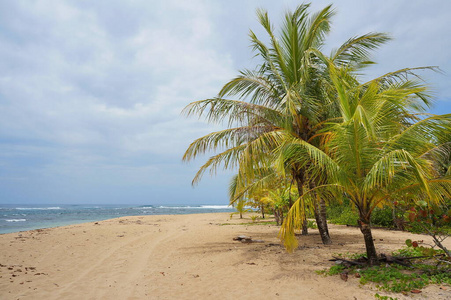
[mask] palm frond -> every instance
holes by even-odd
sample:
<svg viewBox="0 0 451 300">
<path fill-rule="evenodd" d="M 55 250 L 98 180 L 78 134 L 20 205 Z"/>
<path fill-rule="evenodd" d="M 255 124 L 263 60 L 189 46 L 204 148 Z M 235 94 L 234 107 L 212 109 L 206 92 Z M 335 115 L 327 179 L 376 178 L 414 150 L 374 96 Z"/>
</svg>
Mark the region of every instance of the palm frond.
<svg viewBox="0 0 451 300">
<path fill-rule="evenodd" d="M 210 169 L 210 174 L 214 176 L 221 165 L 225 169 L 237 167 L 240 155 L 241 155 L 243 150 L 245 149 L 246 145 L 241 145 L 236 147 L 228 149 L 220 153 L 209 158 L 206 163 L 202 165 L 196 174 L 192 181 L 192 185 L 198 184 L 204 174 L 206 170 Z"/>
<path fill-rule="evenodd" d="M 307 26 L 307 31 L 304 37 L 303 45 L 305 45 L 304 51 L 310 48 L 320 49 L 323 45 L 325 37 L 329 32 L 330 30 L 331 19 L 335 14 L 334 10 L 332 9 L 332 5 L 329 5 L 317 13 L 313 14 Z"/>
<path fill-rule="evenodd" d="M 388 34 L 382 33 L 370 33 L 351 38 L 348 40 L 336 50 L 333 50 L 330 57 L 331 61 L 340 66 L 345 66 L 351 64 L 356 68 L 360 68 L 372 63 L 374 63 L 370 61 L 370 51 L 376 49 L 380 46 L 385 43 L 391 39 Z"/>
<path fill-rule="evenodd" d="M 194 102 L 185 107 L 182 113 L 188 116 L 197 115 L 200 119 L 204 114 L 206 120 L 211 123 L 217 123 L 221 124 L 224 120 L 228 119 L 228 127 L 232 126 L 237 123 L 239 124 L 248 125 L 252 119 L 267 120 L 267 125 L 282 119 L 283 117 L 280 112 L 267 106 L 250 103 L 242 101 L 217 98 L 208 99 Z"/>
<path fill-rule="evenodd" d="M 226 84 L 224 86 L 219 93 L 219 97 L 222 98 L 226 96 L 233 96 L 238 95 L 240 99 L 248 99 L 252 103 L 266 106 L 276 108 L 280 100 L 280 96 L 283 92 L 277 84 L 273 82 L 263 73 L 259 71 L 243 70 L 240 75 Z"/>
<path fill-rule="evenodd" d="M 287 215 L 280 229 L 279 234 L 279 238 L 282 240 L 287 251 L 292 252 L 297 248 L 298 244 L 297 238 L 295 236 L 295 232 L 301 228 L 306 212 L 306 207 L 302 205 L 303 202 L 316 193 L 320 193 L 321 196 L 328 198 L 330 198 L 330 195 L 334 195 L 338 192 L 343 192 L 343 189 L 340 185 L 331 184 L 327 185 L 322 185 L 314 188 L 307 191 L 302 195 L 294 202 Z"/>
</svg>

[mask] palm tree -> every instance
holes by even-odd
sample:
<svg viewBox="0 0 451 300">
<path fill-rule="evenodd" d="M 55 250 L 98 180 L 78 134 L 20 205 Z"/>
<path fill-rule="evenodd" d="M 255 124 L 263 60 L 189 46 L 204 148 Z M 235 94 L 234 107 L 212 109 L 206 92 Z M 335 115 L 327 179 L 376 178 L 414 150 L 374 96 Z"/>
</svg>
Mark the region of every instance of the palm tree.
<svg viewBox="0 0 451 300">
<path fill-rule="evenodd" d="M 434 166 L 434 155 L 445 145 L 450 142 L 451 130 L 451 115 L 430 115 L 420 118 L 414 112 L 428 104 L 425 93 L 426 87 L 402 76 L 412 70 L 406 69 L 391 73 L 364 84 L 359 84 L 357 76 L 348 68 L 338 67 L 318 52 L 316 54 L 327 63 L 331 80 L 330 94 L 337 102 L 341 116 L 340 122 L 331 122 L 322 133 L 322 138 L 328 142 L 320 149 L 309 144 L 298 141 L 285 145 L 283 150 L 284 156 L 301 165 L 310 164 L 311 172 L 318 176 L 325 173 L 324 183 L 310 190 L 324 197 L 330 197 L 331 193 L 343 193 L 357 209 L 359 216 L 359 225 L 364 238 L 369 264 L 377 264 L 377 256 L 370 225 L 371 214 L 377 206 L 407 194 L 414 200 L 424 200 L 431 204 L 439 203 L 451 194 L 451 176 L 447 175 L 437 178 L 437 170 Z M 296 202 L 292 207 L 281 230 L 281 235 L 288 249 L 294 249 L 298 245 L 293 232 L 300 222 L 300 203 Z"/>
<path fill-rule="evenodd" d="M 218 167 L 231 168 L 238 167 L 238 173 L 243 182 L 252 182 L 262 167 L 273 162 L 268 156 L 276 158 L 278 149 L 288 140 L 300 140 L 314 143 L 312 139 L 321 128 L 323 121 L 333 117 L 337 110 L 333 109 L 335 102 L 330 102 L 324 85 L 330 80 L 322 61 L 312 54 L 312 50 L 319 50 L 324 44 L 325 37 L 330 29 L 330 20 L 334 13 L 330 5 L 310 16 L 307 11 L 309 4 L 302 4 L 292 12 L 287 12 L 278 39 L 266 11 L 258 10 L 257 15 L 269 38 L 269 46 L 258 39 L 254 32 L 250 31 L 251 45 L 262 63 L 254 70 L 243 70 L 238 77 L 225 84 L 217 97 L 191 103 L 183 111 L 188 115 L 204 115 L 209 122 L 228 122 L 228 129 L 209 134 L 194 141 L 187 150 L 183 158 L 187 162 L 199 154 L 211 151 L 224 150 L 209 159 L 200 169 L 192 182 L 197 183 L 207 169 L 215 173 Z M 369 51 L 377 47 L 389 39 L 385 34 L 373 33 L 350 39 L 343 45 L 333 52 L 332 59 L 336 65 L 360 68 L 370 63 L 368 59 Z M 300 196 L 313 178 L 307 172 L 307 166 L 296 163 L 282 166 L 291 173 L 297 185 Z M 324 203 L 314 204 L 314 210 L 317 218 L 322 220 L 318 225 L 323 242 L 330 243 L 325 215 Z M 238 100 L 227 99 L 226 97 L 238 97 Z"/>
<path fill-rule="evenodd" d="M 249 199 L 253 206 L 261 208 L 264 219 L 263 211 L 265 207 L 272 211 L 276 220 L 277 225 L 281 225 L 286 214 L 292 204 L 293 199 L 297 199 L 299 195 L 296 187 L 292 184 L 293 182 L 291 176 L 283 176 L 275 169 L 269 169 L 260 172 L 267 174 L 253 180 L 253 182 L 246 182 L 244 187 L 239 184 L 239 175 L 233 176 L 229 186 L 230 204 Z"/>
<path fill-rule="evenodd" d="M 260 189 L 254 189 L 250 193 L 248 189 L 246 190 L 240 190 L 238 186 L 238 175 L 234 175 L 230 180 L 229 189 L 229 199 L 230 197 L 229 205 L 235 207 L 240 215 L 241 220 L 244 212 L 253 212 L 253 209 L 247 209 L 246 206 L 259 207 L 262 211 L 262 218 L 264 218 L 264 212 L 263 203 L 259 200 L 264 197 L 264 191 Z M 231 216 L 234 214 L 236 213 L 232 213 Z"/>
<path fill-rule="evenodd" d="M 247 199 L 240 199 L 233 204 L 234 207 L 237 211 L 230 214 L 230 218 L 232 219 L 232 216 L 235 214 L 239 214 L 240 219 L 244 218 L 243 217 L 243 214 L 247 212 L 252 212 L 254 211 L 245 207 L 249 204 L 246 200 Z"/>
</svg>

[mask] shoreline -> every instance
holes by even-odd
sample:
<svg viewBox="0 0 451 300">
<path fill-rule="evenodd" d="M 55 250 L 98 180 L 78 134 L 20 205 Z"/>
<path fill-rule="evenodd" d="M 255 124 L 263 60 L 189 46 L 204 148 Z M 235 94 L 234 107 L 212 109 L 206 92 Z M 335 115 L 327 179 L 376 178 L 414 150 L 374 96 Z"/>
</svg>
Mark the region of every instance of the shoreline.
<svg viewBox="0 0 451 300">
<path fill-rule="evenodd" d="M 58 227 L 91 222 L 102 221 L 114 218 L 129 216 L 160 215 L 173 214 L 210 213 L 215 212 L 231 212 L 235 209 L 230 208 L 225 205 L 209 205 L 187 206 L 180 205 L 176 206 L 167 206 L 157 205 L 153 206 L 147 205 L 94 205 L 90 206 L 80 205 L 61 205 L 0 205 L 0 234 L 26 231 L 38 229 Z"/>
<path fill-rule="evenodd" d="M 373 299 L 376 292 L 400 299 L 444 299 L 451 298 L 450 289 L 444 291 L 435 286 L 426 287 L 420 296 L 406 298 L 402 295 L 379 292 L 367 285 L 360 288 L 356 277 L 344 282 L 338 276 L 326 277 L 314 273 L 333 265 L 329 260 L 336 253 L 355 253 L 364 251 L 363 239 L 358 229 L 339 225 L 330 225 L 333 245 L 323 246 L 316 230 L 311 230 L 308 236 L 300 237 L 300 247 L 292 254 L 287 254 L 277 237 L 279 227 L 274 225 L 253 225 L 248 215 L 242 220 L 235 216 L 231 221 L 228 214 L 219 212 L 182 215 L 157 215 L 122 217 L 101 221 L 0 235 L 0 294 L 2 299 L 214 299 L 285 299 L 289 298 L 322 299 Z M 403 246 L 405 239 L 414 238 L 428 241 L 428 237 L 403 232 L 374 229 L 378 252 L 387 253 Z M 265 242 L 244 244 L 232 240 L 239 235 L 247 235 Z M 251 225 L 238 225 L 247 222 Z"/>
<path fill-rule="evenodd" d="M 214 214 L 221 214 L 224 212 L 206 212 L 204 213 L 181 214 L 166 214 L 156 215 L 158 214 L 150 215 L 140 215 L 120 216 L 112 218 L 101 219 L 87 220 L 81 220 L 80 222 L 74 221 L 75 222 L 69 221 L 68 222 L 70 223 L 64 224 L 62 223 L 57 225 L 45 227 L 39 227 L 9 232 L 0 232 L 0 236 L 3 235 L 7 234 L 24 233 L 31 231 L 36 231 L 49 229 L 53 229 L 67 227 L 78 225 L 92 224 L 92 223 L 108 221 L 112 221 L 116 219 L 123 218 L 132 218 L 146 216 L 168 216 L 187 215 L 191 215 Z"/>
</svg>

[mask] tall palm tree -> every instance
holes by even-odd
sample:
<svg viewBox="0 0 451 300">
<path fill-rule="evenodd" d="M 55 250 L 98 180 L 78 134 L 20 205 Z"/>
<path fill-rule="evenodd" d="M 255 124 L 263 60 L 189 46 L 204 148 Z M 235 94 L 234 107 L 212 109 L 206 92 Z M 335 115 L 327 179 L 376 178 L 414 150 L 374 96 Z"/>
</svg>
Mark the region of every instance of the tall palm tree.
<svg viewBox="0 0 451 300">
<path fill-rule="evenodd" d="M 425 200 L 431 204 L 439 203 L 451 194 L 451 178 L 448 174 L 437 178 L 438 171 L 434 166 L 434 156 L 445 145 L 450 142 L 451 132 L 451 115 L 428 115 L 420 119 L 414 112 L 428 104 L 425 97 L 426 87 L 412 80 L 400 79 L 407 69 L 392 73 L 360 85 L 357 77 L 349 68 L 337 67 L 317 51 L 318 56 L 326 62 L 331 80 L 330 93 L 338 105 L 341 117 L 340 122 L 331 122 L 322 132 L 323 140 L 328 140 L 321 149 L 299 141 L 295 141 L 285 145 L 283 150 L 284 156 L 301 165 L 309 165 L 312 172 L 318 176 L 327 174 L 323 183 L 309 191 L 317 193 L 324 197 L 330 197 L 331 193 L 343 193 L 357 209 L 359 216 L 359 225 L 364 238 L 368 260 L 372 264 L 377 263 L 377 255 L 371 232 L 370 220 L 373 210 L 379 205 L 407 194 L 414 200 Z M 292 207 L 281 230 L 281 236 L 290 250 L 297 246 L 297 241 L 294 236 L 294 230 L 301 220 L 300 203 L 296 202 Z"/>
<path fill-rule="evenodd" d="M 309 4 L 302 4 L 292 12 L 287 12 L 278 38 L 265 10 L 257 10 L 257 16 L 269 39 L 269 45 L 264 44 L 251 30 L 250 34 L 251 44 L 261 62 L 255 70 L 243 70 L 238 77 L 225 84 L 217 97 L 191 103 L 184 110 L 187 115 L 204 115 L 209 122 L 220 122 L 227 121 L 229 128 L 222 131 L 212 133 L 193 141 L 182 158 L 186 161 L 195 158 L 198 154 L 221 149 L 220 153 L 211 157 L 200 169 L 192 182 L 197 183 L 207 169 L 214 173 L 221 164 L 226 168 L 237 167 L 242 182 L 250 182 L 267 162 L 274 163 L 266 158 L 272 155 L 274 160 L 280 147 L 287 139 L 301 140 L 310 143 L 321 127 L 322 122 L 334 116 L 337 110 L 332 108 L 337 104 L 329 101 L 324 85 L 330 80 L 322 61 L 312 54 L 312 50 L 320 50 L 330 29 L 330 20 L 334 13 L 330 5 L 311 16 L 307 11 Z M 331 54 L 333 63 L 342 66 L 351 66 L 355 68 L 361 68 L 371 63 L 368 58 L 369 52 L 389 39 L 386 34 L 372 33 L 350 39 Z M 301 195 L 313 179 L 307 172 L 307 166 L 294 163 L 282 166 L 292 174 Z M 322 220 L 318 225 L 323 242 L 330 243 L 325 216 L 324 202 L 313 205 L 316 216 Z M 237 97 L 238 100 L 227 99 L 226 97 Z"/>
</svg>

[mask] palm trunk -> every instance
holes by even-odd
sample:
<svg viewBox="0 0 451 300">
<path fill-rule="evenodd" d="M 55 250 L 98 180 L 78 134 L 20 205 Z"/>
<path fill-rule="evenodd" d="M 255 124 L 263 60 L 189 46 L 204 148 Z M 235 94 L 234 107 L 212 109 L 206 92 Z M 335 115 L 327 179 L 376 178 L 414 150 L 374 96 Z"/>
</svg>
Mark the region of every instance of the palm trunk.
<svg viewBox="0 0 451 300">
<path fill-rule="evenodd" d="M 298 192 L 299 196 L 302 196 L 304 191 L 304 186 L 303 188 L 304 182 L 304 174 L 300 172 L 300 173 L 295 174 L 296 184 L 297 182 Z M 308 235 L 308 224 L 306 215 L 306 211 L 305 204 L 304 200 L 301 200 L 302 210 L 304 213 L 303 218 L 301 235 Z"/>
<path fill-rule="evenodd" d="M 314 207 L 314 211 L 315 219 L 317 224 L 318 230 L 320 234 L 322 242 L 324 245 L 328 245 L 332 244 L 332 242 L 329 234 L 326 216 L 326 207 L 324 199 L 319 199 L 319 198 L 315 192 L 313 192 L 313 197 L 311 198 L 315 199 Z M 310 188 L 314 188 L 315 186 L 314 182 L 310 182 Z"/>
<path fill-rule="evenodd" d="M 321 218 L 324 223 L 324 229 L 326 233 L 329 238 L 330 240 L 330 238 L 327 221 L 327 213 L 325 200 L 322 197 L 319 202 L 320 212 L 320 214 Z"/>
<path fill-rule="evenodd" d="M 364 238 L 366 250 L 368 260 L 370 265 L 375 265 L 378 263 L 378 259 L 371 230 L 371 227 L 368 215 L 363 213 L 359 210 L 360 217 L 359 222 L 359 226 Z"/>
<path fill-rule="evenodd" d="M 304 219 L 302 224 L 302 228 L 301 235 L 308 235 L 308 222 L 305 216 L 304 215 Z"/>
<path fill-rule="evenodd" d="M 277 225 L 279 226 L 283 224 L 284 217 L 283 216 L 283 210 L 282 210 L 279 208 L 273 210 L 275 219 Z"/>
<path fill-rule="evenodd" d="M 280 225 L 282 225 L 284 221 L 284 216 L 283 209 L 279 209 L 279 215 L 280 221 Z"/>
<path fill-rule="evenodd" d="M 324 245 L 328 245 L 332 244 L 332 243 L 328 230 L 327 222 L 323 219 L 322 215 L 315 209 L 314 213 L 315 215 L 315 219 L 317 224 L 318 230 L 320 234 L 322 242 Z"/>
<path fill-rule="evenodd" d="M 262 219 L 266 219 L 265 218 L 264 206 L 262 205 L 261 207 Z"/>
</svg>

